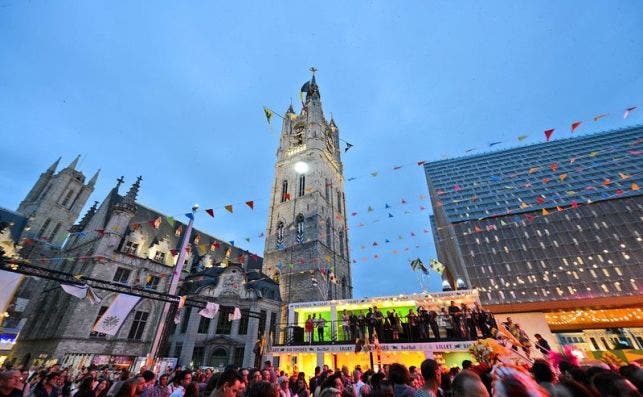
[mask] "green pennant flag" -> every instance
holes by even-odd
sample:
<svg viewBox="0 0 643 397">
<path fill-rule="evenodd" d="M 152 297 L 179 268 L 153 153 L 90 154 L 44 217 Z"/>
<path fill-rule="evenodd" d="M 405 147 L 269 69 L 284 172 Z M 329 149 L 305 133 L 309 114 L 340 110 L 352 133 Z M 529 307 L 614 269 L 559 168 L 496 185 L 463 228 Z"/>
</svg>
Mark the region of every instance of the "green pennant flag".
<svg viewBox="0 0 643 397">
<path fill-rule="evenodd" d="M 175 220 L 174 219 L 172 216 L 167 216 L 166 219 L 167 223 L 171 226 L 173 227 L 174 225 Z"/>
</svg>

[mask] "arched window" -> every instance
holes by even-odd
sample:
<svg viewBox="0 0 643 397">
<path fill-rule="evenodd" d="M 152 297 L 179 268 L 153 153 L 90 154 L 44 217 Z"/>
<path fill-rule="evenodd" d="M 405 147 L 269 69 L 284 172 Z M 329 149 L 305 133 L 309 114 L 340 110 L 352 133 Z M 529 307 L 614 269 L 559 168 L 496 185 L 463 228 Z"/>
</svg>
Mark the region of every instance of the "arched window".
<svg viewBox="0 0 643 397">
<path fill-rule="evenodd" d="M 304 176 L 303 174 L 299 176 L 299 185 L 298 196 L 300 197 L 304 195 L 305 193 L 305 174 Z"/>
<path fill-rule="evenodd" d="M 337 209 L 340 214 L 342 213 L 342 206 L 341 193 L 338 189 L 337 194 Z"/>
<path fill-rule="evenodd" d="M 64 199 L 61 203 L 62 206 L 65 207 L 66 207 L 71 199 L 72 196 L 74 192 L 73 189 L 70 189 L 67 193 Z"/>
<path fill-rule="evenodd" d="M 47 219 L 43 224 L 37 236 L 38 238 L 42 238 L 44 235 L 51 221 L 51 219 Z"/>
<path fill-rule="evenodd" d="M 53 241 L 54 240 L 56 235 L 59 231 L 62 226 L 61 222 L 60 224 L 59 222 L 54 228 L 49 236 L 49 241 Z"/>
<path fill-rule="evenodd" d="M 330 183 L 328 179 L 325 179 L 325 196 L 327 201 L 330 200 Z"/>
<path fill-rule="evenodd" d="M 276 231 L 275 246 L 276 249 L 282 249 L 283 247 L 284 233 L 284 224 L 281 220 L 277 225 Z"/>
<path fill-rule="evenodd" d="M 327 219 L 326 222 L 326 245 L 330 248 L 332 248 L 332 241 L 331 224 L 330 219 Z"/>
<path fill-rule="evenodd" d="M 287 180 L 283 180 L 282 185 L 281 202 L 284 202 L 289 199 L 288 190 L 288 182 Z"/>
<path fill-rule="evenodd" d="M 341 257 L 344 257 L 344 234 L 343 230 L 340 230 L 338 234 L 339 246 L 339 253 Z"/>
<path fill-rule="evenodd" d="M 301 245 L 304 241 L 304 217 L 302 214 L 298 214 L 296 218 L 296 242 Z"/>
<path fill-rule="evenodd" d="M 346 278 L 344 277 L 342 277 L 341 281 L 342 297 L 343 299 L 347 298 L 347 287 Z"/>
</svg>

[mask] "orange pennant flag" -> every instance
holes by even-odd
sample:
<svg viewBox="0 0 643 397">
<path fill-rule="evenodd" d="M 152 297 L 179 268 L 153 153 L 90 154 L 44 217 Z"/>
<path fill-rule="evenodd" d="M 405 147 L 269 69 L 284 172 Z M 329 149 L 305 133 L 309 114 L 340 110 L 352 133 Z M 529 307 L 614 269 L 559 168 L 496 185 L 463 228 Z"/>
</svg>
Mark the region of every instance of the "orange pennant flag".
<svg viewBox="0 0 643 397">
<path fill-rule="evenodd" d="M 482 232 L 482 229 L 480 227 L 476 226 L 474 226 L 474 229 L 476 233 L 478 233 Z"/>
<path fill-rule="evenodd" d="M 551 166 L 552 171 L 554 171 L 555 172 L 558 167 L 558 163 L 552 163 Z"/>
<path fill-rule="evenodd" d="M 608 178 L 607 179 L 606 177 L 602 183 L 603 186 L 606 186 L 610 184 L 611 182 L 612 181 Z"/>
<path fill-rule="evenodd" d="M 631 188 L 631 190 L 636 191 L 640 190 L 639 189 L 639 187 L 636 183 L 632 183 Z"/>
<path fill-rule="evenodd" d="M 579 127 L 582 122 L 581 121 L 577 121 L 573 123 L 572 122 L 571 128 L 571 132 L 573 133 L 575 129 Z"/>
<path fill-rule="evenodd" d="M 568 174 L 564 173 L 560 175 L 559 174 L 559 178 L 561 182 L 565 180 L 567 176 L 567 175 Z"/>
<path fill-rule="evenodd" d="M 227 205 L 224 207 L 228 212 L 233 213 L 233 205 Z"/>
<path fill-rule="evenodd" d="M 254 201 L 250 200 L 252 201 L 248 201 L 245 203 L 249 208 L 254 209 Z"/>
<path fill-rule="evenodd" d="M 543 178 L 543 184 L 547 184 L 550 180 L 549 178 Z"/>
<path fill-rule="evenodd" d="M 542 215 L 545 216 L 549 215 L 550 214 L 549 211 L 547 211 L 544 207 L 542 210 Z"/>
</svg>

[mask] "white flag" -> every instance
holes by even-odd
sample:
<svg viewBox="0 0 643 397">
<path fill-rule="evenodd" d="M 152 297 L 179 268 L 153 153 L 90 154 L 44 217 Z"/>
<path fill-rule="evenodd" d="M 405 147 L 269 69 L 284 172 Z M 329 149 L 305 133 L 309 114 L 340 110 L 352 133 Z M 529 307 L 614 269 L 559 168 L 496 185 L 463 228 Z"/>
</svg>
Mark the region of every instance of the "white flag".
<svg viewBox="0 0 643 397">
<path fill-rule="evenodd" d="M 88 291 L 88 286 L 83 284 L 84 285 L 72 284 L 60 284 L 61 288 L 67 293 L 80 299 L 84 299 L 87 295 Z"/>
<path fill-rule="evenodd" d="M 241 313 L 239 308 L 235 307 L 233 313 L 229 314 L 229 321 L 240 320 L 241 318 Z"/>
<path fill-rule="evenodd" d="M 126 294 L 118 294 L 112 303 L 93 328 L 93 331 L 110 335 L 115 335 L 121 327 L 127 316 L 134 307 L 140 300 L 142 298 Z"/>
<path fill-rule="evenodd" d="M 213 319 L 216 315 L 219 309 L 219 304 L 218 304 L 211 302 L 207 302 L 206 306 L 203 310 L 202 308 L 199 312 L 199 316 L 200 315 L 207 318 Z"/>
<path fill-rule="evenodd" d="M 100 304 L 102 302 L 102 298 L 96 294 L 94 290 L 90 287 L 88 287 L 87 292 L 86 298 L 92 305 L 96 304 Z"/>
</svg>

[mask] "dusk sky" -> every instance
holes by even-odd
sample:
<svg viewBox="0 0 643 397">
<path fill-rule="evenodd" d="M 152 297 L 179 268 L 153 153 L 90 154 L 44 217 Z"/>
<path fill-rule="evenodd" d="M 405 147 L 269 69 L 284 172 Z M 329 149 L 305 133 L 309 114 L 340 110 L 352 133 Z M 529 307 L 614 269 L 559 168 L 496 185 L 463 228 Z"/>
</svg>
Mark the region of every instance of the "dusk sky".
<svg viewBox="0 0 643 397">
<path fill-rule="evenodd" d="M 643 108 L 623 119 L 624 108 L 643 105 L 643 1 L 488 1 L 484 2 L 410 1 L 238 2 L 170 1 L 151 2 L 0 0 L 0 206 L 15 210 L 40 174 L 60 155 L 64 166 L 81 154 L 80 168 L 89 178 L 100 167 L 101 174 L 91 201 L 102 201 L 119 176 L 125 175 L 124 192 L 139 174 L 143 176 L 139 202 L 176 218 L 188 211 L 194 202 L 216 211 L 214 220 L 200 211 L 195 227 L 262 255 L 265 229 L 280 127 L 278 117 L 269 128 L 261 106 L 283 113 L 291 101 L 299 112 L 298 88 L 310 77 L 309 68 L 315 65 L 324 111 L 338 123 L 341 138 L 355 146 L 343 154 L 347 208 L 358 215 L 349 217 L 354 297 L 407 293 L 440 289 L 437 273 L 421 278 L 409 268 L 409 260 L 419 257 L 426 263 L 436 255 L 429 229 L 430 206 L 424 174 L 416 161 L 427 161 L 488 151 L 489 143 L 501 141 L 495 150 L 544 141 L 543 130 L 556 128 L 553 139 L 569 137 L 571 122 L 584 120 L 574 136 L 643 123 Z M 242 204 L 247 200 L 255 200 L 254 212 Z M 591 119 L 602 112 L 610 114 L 596 123 Z M 234 214 L 225 213 L 227 203 L 235 206 Z M 529 137 L 521 143 L 516 138 L 523 133 Z"/>
</svg>

